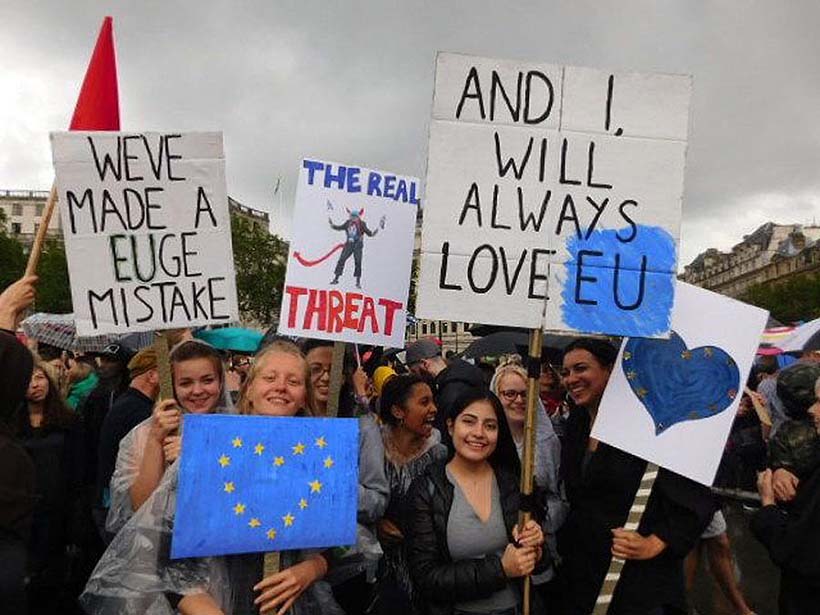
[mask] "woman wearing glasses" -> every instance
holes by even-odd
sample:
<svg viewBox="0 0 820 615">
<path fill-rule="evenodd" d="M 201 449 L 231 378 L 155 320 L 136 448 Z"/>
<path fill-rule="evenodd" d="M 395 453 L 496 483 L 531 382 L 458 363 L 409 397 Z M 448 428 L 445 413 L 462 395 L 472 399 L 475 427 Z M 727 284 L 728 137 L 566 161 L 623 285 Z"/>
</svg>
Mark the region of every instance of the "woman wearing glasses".
<svg viewBox="0 0 820 615">
<path fill-rule="evenodd" d="M 546 544 L 545 560 L 554 560 L 557 554 L 556 534 L 566 518 L 569 508 L 559 480 L 561 445 L 542 403 L 538 398 L 535 417 L 536 433 L 534 475 L 536 493 L 539 495 L 539 506 L 545 507 L 546 513 L 543 526 Z M 517 356 L 502 362 L 496 370 L 490 385 L 491 390 L 500 399 L 520 460 L 523 456 L 525 419 L 526 420 L 527 373 L 518 360 Z M 534 587 L 542 594 L 542 598 L 548 605 L 551 601 L 548 595 L 548 583 L 555 575 L 554 567 L 551 561 L 545 571 L 533 577 Z"/>
</svg>

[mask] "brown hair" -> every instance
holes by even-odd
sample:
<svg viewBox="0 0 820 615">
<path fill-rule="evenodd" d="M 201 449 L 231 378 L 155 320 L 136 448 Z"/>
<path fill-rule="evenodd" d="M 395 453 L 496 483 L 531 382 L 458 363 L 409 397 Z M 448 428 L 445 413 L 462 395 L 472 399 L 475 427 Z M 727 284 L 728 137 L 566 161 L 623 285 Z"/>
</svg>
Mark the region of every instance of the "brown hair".
<svg viewBox="0 0 820 615">
<path fill-rule="evenodd" d="M 77 417 L 68 407 L 63 400 L 55 376 L 56 376 L 54 367 L 35 356 L 35 362 L 32 375 L 38 370 L 42 372 L 48 381 L 48 392 L 43 402 L 43 419 L 41 427 L 47 429 L 64 429 L 72 427 L 77 421 Z M 28 402 L 18 417 L 18 432 L 25 431 L 30 428 L 28 406 L 32 402 Z"/>
<path fill-rule="evenodd" d="M 197 340 L 187 340 L 173 347 L 170 354 L 170 360 L 172 368 L 172 373 L 175 364 L 190 360 L 199 359 L 205 359 L 210 361 L 219 379 L 222 386 L 224 386 L 223 375 L 223 368 L 222 359 L 217 350 L 208 344 Z"/>
<path fill-rule="evenodd" d="M 247 393 L 251 385 L 258 376 L 262 366 L 269 356 L 275 354 L 285 354 L 296 357 L 303 363 L 303 375 L 307 392 L 304 410 L 309 413 L 314 406 L 313 392 L 310 375 L 310 369 L 305 357 L 296 345 L 291 342 L 283 340 L 275 340 L 266 346 L 256 355 L 248 373 L 247 377 L 240 390 L 240 398 L 238 404 L 238 410 L 240 414 L 248 415 L 252 413 L 252 408 Z"/>
</svg>

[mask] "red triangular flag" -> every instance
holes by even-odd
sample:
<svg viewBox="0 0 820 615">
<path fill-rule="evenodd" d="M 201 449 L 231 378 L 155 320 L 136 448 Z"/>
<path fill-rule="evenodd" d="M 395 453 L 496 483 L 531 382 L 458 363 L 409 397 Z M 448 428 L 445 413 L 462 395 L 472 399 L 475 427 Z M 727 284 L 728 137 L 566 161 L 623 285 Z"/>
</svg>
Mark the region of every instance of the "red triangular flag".
<svg viewBox="0 0 820 615">
<path fill-rule="evenodd" d="M 111 17 L 105 17 L 86 73 L 70 125 L 70 130 L 81 130 L 92 131 L 103 130 L 118 131 L 120 127 L 117 76 Z"/>
</svg>

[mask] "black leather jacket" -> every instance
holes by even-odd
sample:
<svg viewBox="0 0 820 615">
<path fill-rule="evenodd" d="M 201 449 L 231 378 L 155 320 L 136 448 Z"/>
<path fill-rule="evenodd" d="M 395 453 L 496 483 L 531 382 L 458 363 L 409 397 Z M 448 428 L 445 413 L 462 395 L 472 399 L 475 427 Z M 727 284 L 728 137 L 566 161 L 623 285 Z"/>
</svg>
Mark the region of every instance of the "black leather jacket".
<svg viewBox="0 0 820 615">
<path fill-rule="evenodd" d="M 454 603 L 466 600 L 487 597 L 503 588 L 509 581 L 503 570 L 500 557 L 492 553 L 483 559 L 452 561 L 447 544 L 447 523 L 454 497 L 454 488 L 445 475 L 445 461 L 430 466 L 413 484 L 409 496 L 410 506 L 407 531 L 408 560 L 415 591 L 424 603 L 421 609 L 430 615 L 448 615 L 452 613 Z M 503 516 L 509 540 L 512 543 L 512 529 L 517 522 L 520 497 L 518 479 L 512 472 L 496 470 L 495 474 L 499 490 Z"/>
</svg>

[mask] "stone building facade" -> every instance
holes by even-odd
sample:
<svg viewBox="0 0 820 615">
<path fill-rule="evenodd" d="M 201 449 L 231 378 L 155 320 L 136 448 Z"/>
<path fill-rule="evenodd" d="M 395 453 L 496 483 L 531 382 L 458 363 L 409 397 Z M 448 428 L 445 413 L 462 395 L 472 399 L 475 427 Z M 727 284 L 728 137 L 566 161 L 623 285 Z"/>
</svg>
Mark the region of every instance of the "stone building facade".
<svg viewBox="0 0 820 615">
<path fill-rule="evenodd" d="M 11 236 L 15 237 L 28 247 L 33 241 L 42 219 L 42 215 L 49 195 L 49 191 L 22 190 L 0 190 L 0 208 L 5 214 L 7 230 Z M 56 208 L 49 224 L 48 235 L 56 238 L 62 237 L 61 222 L 59 213 Z"/>
<path fill-rule="evenodd" d="M 690 264 L 685 266 L 681 279 L 686 282 L 733 297 L 740 297 L 753 285 L 783 281 L 791 276 L 820 271 L 820 226 L 794 224 L 786 225 L 769 222 L 747 235 L 727 253 L 711 248 L 697 256 Z"/>
</svg>

